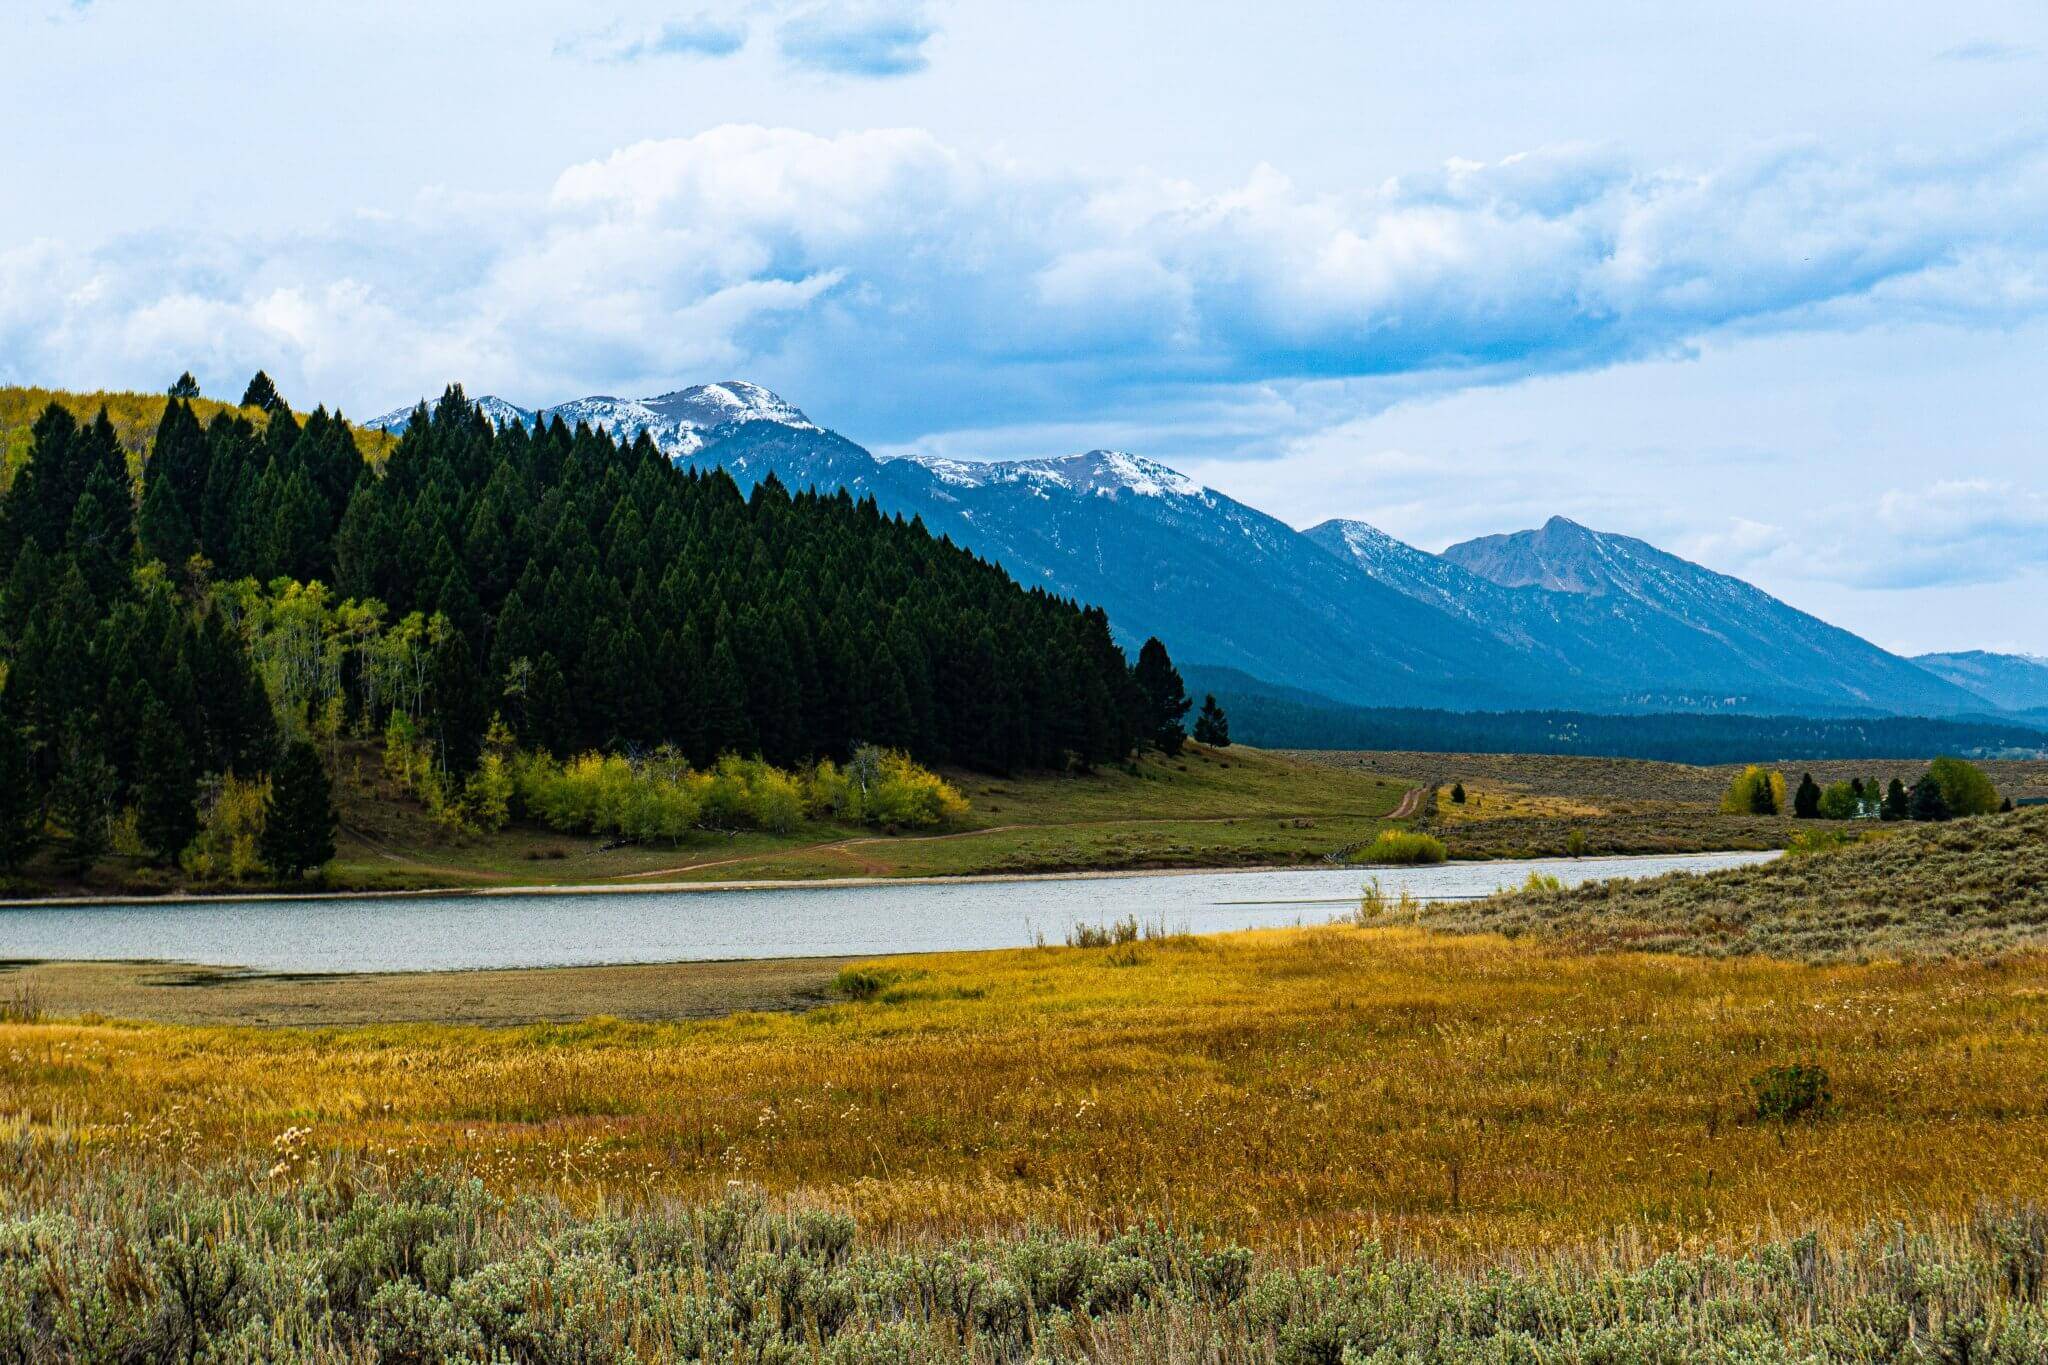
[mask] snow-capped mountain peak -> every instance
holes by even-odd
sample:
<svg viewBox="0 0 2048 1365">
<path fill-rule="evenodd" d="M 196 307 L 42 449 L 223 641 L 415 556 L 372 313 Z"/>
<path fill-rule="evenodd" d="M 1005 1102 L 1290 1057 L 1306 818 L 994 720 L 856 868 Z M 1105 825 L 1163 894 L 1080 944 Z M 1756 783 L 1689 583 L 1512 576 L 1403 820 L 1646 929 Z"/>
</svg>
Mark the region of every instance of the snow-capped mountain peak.
<svg viewBox="0 0 2048 1365">
<path fill-rule="evenodd" d="M 682 388 L 649 398 L 623 398 L 594 394 L 530 412 L 491 395 L 476 400 L 486 417 L 501 427 L 515 421 L 528 425 L 549 423 L 558 417 L 571 427 L 580 422 L 594 428 L 602 427 L 616 438 L 631 441 L 645 431 L 671 459 L 690 456 L 705 447 L 709 434 L 724 428 L 763 421 L 800 431 L 820 431 L 799 409 L 764 387 L 744 381 L 728 380 Z M 401 433 L 410 422 L 414 408 L 405 407 L 371 420 L 367 425 Z"/>
<path fill-rule="evenodd" d="M 976 461 L 926 455 L 905 457 L 929 470 L 941 483 L 963 488 L 980 488 L 1001 484 L 1024 484 L 1113 498 L 1120 496 L 1204 498 L 1208 491 L 1202 485 L 1164 464 L 1122 451 L 1095 450 L 1071 456 L 1035 459 Z"/>
</svg>

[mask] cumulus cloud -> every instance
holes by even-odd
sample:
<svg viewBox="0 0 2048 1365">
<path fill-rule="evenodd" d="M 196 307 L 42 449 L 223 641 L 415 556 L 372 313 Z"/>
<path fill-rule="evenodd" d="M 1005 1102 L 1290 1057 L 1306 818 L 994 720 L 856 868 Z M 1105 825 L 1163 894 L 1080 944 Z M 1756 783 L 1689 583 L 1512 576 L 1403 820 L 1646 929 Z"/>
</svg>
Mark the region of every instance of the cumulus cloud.
<svg viewBox="0 0 2048 1365">
<path fill-rule="evenodd" d="M 895 0 L 830 0 L 797 8 L 777 22 L 776 43 L 785 59 L 796 65 L 836 75 L 881 78 L 899 76 L 921 71 L 929 63 L 924 49 L 936 30 L 926 5 Z"/>
<path fill-rule="evenodd" d="M 1453 387 L 1674 353 L 1715 334 L 1862 326 L 1903 316 L 1996 326 L 2048 312 L 2048 143 L 2017 141 L 1940 158 L 1847 158 L 1796 146 L 1707 167 L 1643 167 L 1608 152 L 1569 148 L 1447 168 L 1341 193 L 1310 192 L 1268 167 L 1231 186 L 1042 173 L 955 149 L 915 129 L 812 134 L 740 125 L 635 146 L 563 171 L 544 199 L 473 203 L 426 195 L 406 214 L 342 221 L 321 234 L 231 240 L 141 234 L 89 248 L 41 241 L 0 253 L 0 376 L 67 383 L 155 382 L 193 361 L 293 375 L 306 397 L 396 403 L 452 377 L 532 403 L 593 391 L 640 392 L 730 373 L 780 384 L 831 423 L 881 443 L 946 429 L 1079 421 L 1101 414 L 1162 423 L 1240 400 L 1262 409 L 1276 392 L 1372 381 L 1391 393 Z"/>
</svg>

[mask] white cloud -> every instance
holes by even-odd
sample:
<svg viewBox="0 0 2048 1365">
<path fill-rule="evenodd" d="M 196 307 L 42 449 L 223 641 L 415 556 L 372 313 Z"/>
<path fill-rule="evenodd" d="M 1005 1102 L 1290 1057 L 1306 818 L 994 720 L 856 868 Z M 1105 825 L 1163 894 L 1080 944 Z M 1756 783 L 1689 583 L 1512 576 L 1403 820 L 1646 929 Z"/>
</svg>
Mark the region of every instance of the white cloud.
<svg viewBox="0 0 2048 1365">
<path fill-rule="evenodd" d="M 25 381 L 154 383 L 192 362 L 284 373 L 302 394 L 372 407 L 457 378 L 528 401 L 685 383 L 711 363 L 780 383 L 854 433 L 885 441 L 968 425 L 999 427 L 1113 415 L 1171 426 L 1174 414 L 1271 399 L 1328 379 L 1377 384 L 1381 398 L 1674 352 L 1714 334 L 1864 325 L 1898 316 L 1998 325 L 2048 311 L 2048 148 L 2035 139 L 1939 158 L 1841 159 L 1798 146 L 1706 168 L 1635 168 L 1611 153 L 1571 148 L 1449 168 L 1342 194 L 1308 193 L 1271 168 L 1217 190 L 1142 176 L 1109 179 L 1040 173 L 955 149 L 916 129 L 812 133 L 732 125 L 687 138 L 643 142 L 563 171 L 544 200 L 423 197 L 406 213 L 338 222 L 322 235 L 230 239 L 141 234 L 88 249 L 41 241 L 0 253 L 0 374 Z"/>
</svg>

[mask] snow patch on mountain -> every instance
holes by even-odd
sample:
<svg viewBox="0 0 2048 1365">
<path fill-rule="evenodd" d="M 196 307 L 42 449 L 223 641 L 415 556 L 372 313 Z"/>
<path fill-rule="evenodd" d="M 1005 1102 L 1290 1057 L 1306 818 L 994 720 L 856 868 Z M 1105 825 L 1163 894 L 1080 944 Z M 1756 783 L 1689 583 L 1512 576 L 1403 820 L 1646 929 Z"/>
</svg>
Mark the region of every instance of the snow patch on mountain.
<svg viewBox="0 0 2048 1365">
<path fill-rule="evenodd" d="M 1127 494 L 1135 497 L 1209 499 L 1208 490 L 1197 482 L 1163 464 L 1125 452 L 1096 450 L 1073 456 L 1019 460 L 969 461 L 930 455 L 900 457 L 924 468 L 942 483 L 963 489 L 1022 484 L 1043 491 L 1056 488 L 1113 499 Z"/>
<path fill-rule="evenodd" d="M 648 398 L 621 398 L 605 395 L 586 396 L 532 412 L 490 395 L 475 401 L 487 418 L 500 428 L 515 421 L 525 425 L 546 424 L 558 418 L 571 427 L 580 422 L 596 429 L 601 427 L 617 439 L 632 441 L 645 432 L 670 459 L 683 459 L 703 449 L 720 431 L 761 421 L 800 431 L 822 430 L 793 405 L 762 386 L 736 379 L 691 386 Z M 401 433 L 410 423 L 414 409 L 408 406 L 371 420 L 367 425 Z"/>
</svg>

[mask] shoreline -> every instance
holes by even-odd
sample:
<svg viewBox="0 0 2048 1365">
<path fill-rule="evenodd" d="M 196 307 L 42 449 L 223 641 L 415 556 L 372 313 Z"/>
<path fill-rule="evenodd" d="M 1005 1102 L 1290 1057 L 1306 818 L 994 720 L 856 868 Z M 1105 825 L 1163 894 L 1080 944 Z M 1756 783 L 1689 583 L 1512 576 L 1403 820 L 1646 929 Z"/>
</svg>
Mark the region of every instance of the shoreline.
<svg viewBox="0 0 2048 1365">
<path fill-rule="evenodd" d="M 154 895 L 0 897 L 0 912 L 51 909 L 166 907 L 245 903 L 494 898 L 823 890 L 936 885 L 1015 884 L 1287 872 L 1353 872 L 1363 875 L 1444 867 L 1543 863 L 1574 864 L 1715 858 L 1737 853 L 1782 854 L 1782 850 L 1726 849 L 1673 853 L 1601 854 L 1573 857 L 1455 859 L 1439 864 L 1348 864 L 1304 863 L 1162 868 L 1098 869 L 1035 873 L 974 873 L 943 876 L 821 878 L 817 879 L 543 884 L 500 886 L 313 891 L 177 892 Z"/>
</svg>

